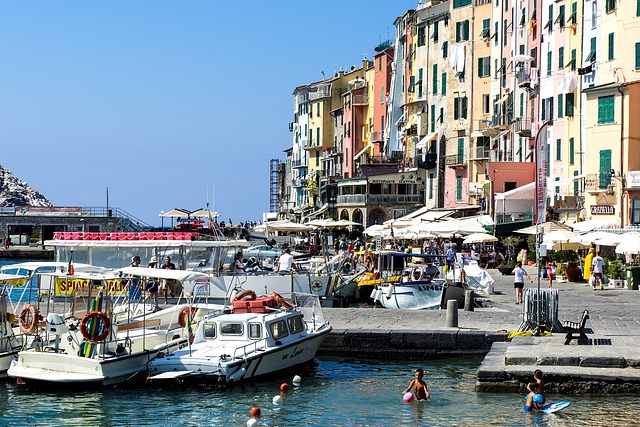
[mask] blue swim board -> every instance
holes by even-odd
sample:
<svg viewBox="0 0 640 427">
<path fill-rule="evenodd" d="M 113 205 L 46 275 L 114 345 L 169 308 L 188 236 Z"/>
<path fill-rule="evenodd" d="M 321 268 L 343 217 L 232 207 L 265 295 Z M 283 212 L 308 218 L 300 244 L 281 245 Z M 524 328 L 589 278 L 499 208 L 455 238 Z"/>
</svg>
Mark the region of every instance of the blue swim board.
<svg viewBox="0 0 640 427">
<path fill-rule="evenodd" d="M 561 410 L 569 406 L 570 402 L 566 401 L 564 402 L 558 402 L 552 403 L 548 405 L 543 409 L 542 408 L 542 412 L 551 413 Z"/>
</svg>

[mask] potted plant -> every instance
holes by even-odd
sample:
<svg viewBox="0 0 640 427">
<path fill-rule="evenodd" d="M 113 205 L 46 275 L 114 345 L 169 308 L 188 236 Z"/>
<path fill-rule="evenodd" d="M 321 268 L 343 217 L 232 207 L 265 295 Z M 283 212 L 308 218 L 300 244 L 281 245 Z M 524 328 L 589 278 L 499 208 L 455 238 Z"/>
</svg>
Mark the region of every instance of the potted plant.
<svg viewBox="0 0 640 427">
<path fill-rule="evenodd" d="M 32 247 L 37 247 L 38 243 L 38 240 L 39 239 L 31 237 L 29 241 L 29 246 Z"/>
<path fill-rule="evenodd" d="M 620 261 L 616 260 L 611 260 L 613 261 L 608 261 L 605 267 L 605 273 L 606 275 L 615 287 L 624 287 L 624 271 Z"/>
<path fill-rule="evenodd" d="M 505 260 L 500 263 L 497 268 L 503 276 L 504 275 L 508 275 L 512 274 L 513 270 L 515 267 L 515 262 L 511 260 Z"/>
</svg>

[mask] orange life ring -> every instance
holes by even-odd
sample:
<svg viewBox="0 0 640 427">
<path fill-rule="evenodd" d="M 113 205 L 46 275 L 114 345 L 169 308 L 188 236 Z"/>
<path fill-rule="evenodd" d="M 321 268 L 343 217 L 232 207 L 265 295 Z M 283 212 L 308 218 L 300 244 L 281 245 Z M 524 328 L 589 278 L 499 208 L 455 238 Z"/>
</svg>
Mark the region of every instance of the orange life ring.
<svg viewBox="0 0 640 427">
<path fill-rule="evenodd" d="M 31 333 L 35 331 L 41 318 L 40 314 L 37 308 L 33 305 L 26 303 L 20 314 L 19 319 L 19 327 L 22 332 L 27 334 Z M 30 318 L 27 322 L 27 316 L 30 316 Z"/>
<path fill-rule="evenodd" d="M 236 301 L 244 298 L 247 297 L 247 299 L 254 299 L 256 298 L 256 294 L 254 291 L 250 290 L 244 290 L 235 295 L 235 296 L 232 301 Z"/>
<path fill-rule="evenodd" d="M 288 309 L 293 307 L 291 303 L 289 302 L 277 293 L 275 292 L 271 292 L 270 295 L 272 297 L 276 300 L 277 303 Z"/>
<path fill-rule="evenodd" d="M 111 322 L 109 318 L 106 314 L 99 311 L 93 311 L 86 314 L 80 321 L 80 331 L 85 340 L 95 343 L 103 341 L 109 335 L 111 328 Z M 88 328 L 92 319 L 99 323 L 96 324 L 96 332 L 101 331 L 98 335 L 92 336 Z"/>
<path fill-rule="evenodd" d="M 192 308 L 185 307 L 180 313 L 179 316 L 178 322 L 180 326 L 185 326 L 186 324 L 186 317 L 189 313 L 191 319 L 194 319 L 196 314 L 196 310 Z"/>
</svg>

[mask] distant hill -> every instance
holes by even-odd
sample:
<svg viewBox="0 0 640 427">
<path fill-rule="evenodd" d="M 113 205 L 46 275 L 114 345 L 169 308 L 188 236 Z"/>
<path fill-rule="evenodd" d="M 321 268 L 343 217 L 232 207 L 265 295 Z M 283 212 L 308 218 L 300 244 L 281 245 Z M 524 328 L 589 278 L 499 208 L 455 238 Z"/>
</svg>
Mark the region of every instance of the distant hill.
<svg viewBox="0 0 640 427">
<path fill-rule="evenodd" d="M 51 202 L 44 197 L 41 193 L 29 187 L 27 183 L 16 178 L 11 172 L 0 165 L 0 207 L 29 206 L 53 206 Z"/>
</svg>

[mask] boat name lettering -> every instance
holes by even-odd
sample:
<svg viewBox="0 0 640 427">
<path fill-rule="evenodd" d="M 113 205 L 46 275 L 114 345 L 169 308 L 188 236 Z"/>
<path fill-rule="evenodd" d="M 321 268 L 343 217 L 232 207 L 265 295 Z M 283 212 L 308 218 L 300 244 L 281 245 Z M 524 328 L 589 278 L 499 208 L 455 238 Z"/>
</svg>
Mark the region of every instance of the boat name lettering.
<svg viewBox="0 0 640 427">
<path fill-rule="evenodd" d="M 72 278 L 55 278 L 55 294 L 60 295 L 69 294 L 74 291 L 81 290 L 88 291 L 90 285 L 94 290 L 98 290 L 102 289 L 102 282 L 95 284 L 92 280 Z M 116 279 L 105 281 L 107 289 L 110 294 L 121 292 L 126 289 L 127 280 Z"/>
<path fill-rule="evenodd" d="M 419 291 L 426 291 L 428 290 L 432 291 L 436 291 L 441 290 L 441 286 L 439 285 L 419 285 L 418 288 Z"/>
</svg>

